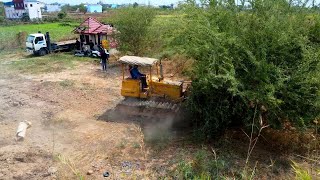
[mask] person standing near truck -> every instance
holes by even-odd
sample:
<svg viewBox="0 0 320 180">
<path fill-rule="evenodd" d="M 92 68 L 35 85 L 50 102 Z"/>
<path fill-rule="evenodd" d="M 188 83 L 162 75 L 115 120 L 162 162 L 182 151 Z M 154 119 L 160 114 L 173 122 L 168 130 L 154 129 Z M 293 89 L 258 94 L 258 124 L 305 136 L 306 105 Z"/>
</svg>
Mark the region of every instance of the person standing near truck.
<svg viewBox="0 0 320 180">
<path fill-rule="evenodd" d="M 94 44 L 92 40 L 89 40 L 91 41 L 87 44 L 90 46 L 90 50 L 93 51 L 94 50 L 93 47 L 94 49 Z"/>
<path fill-rule="evenodd" d="M 79 40 L 78 39 L 77 37 L 76 40 L 76 50 L 81 50 L 81 44 Z"/>
<path fill-rule="evenodd" d="M 109 51 L 108 50 L 104 51 L 106 52 L 106 56 L 107 60 L 107 62 L 110 56 Z"/>
<path fill-rule="evenodd" d="M 104 49 L 101 49 L 100 54 L 102 69 L 102 71 L 106 71 L 107 69 L 107 64 L 108 56 Z"/>
</svg>

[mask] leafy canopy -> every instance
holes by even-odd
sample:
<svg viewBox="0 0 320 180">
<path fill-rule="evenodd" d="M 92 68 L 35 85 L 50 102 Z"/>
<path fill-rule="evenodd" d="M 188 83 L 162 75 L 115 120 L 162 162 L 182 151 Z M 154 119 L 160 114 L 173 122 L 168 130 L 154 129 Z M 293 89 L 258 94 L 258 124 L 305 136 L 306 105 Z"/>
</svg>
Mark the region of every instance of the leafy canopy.
<svg viewBox="0 0 320 180">
<path fill-rule="evenodd" d="M 139 7 L 134 8 L 130 7 L 128 8 L 123 8 L 118 11 L 115 18 L 113 20 L 118 32 L 118 39 L 120 42 L 120 50 L 126 52 L 130 52 L 135 55 L 142 55 L 147 46 L 147 38 L 148 29 L 152 22 L 155 17 L 155 10 L 151 8 Z"/>
</svg>

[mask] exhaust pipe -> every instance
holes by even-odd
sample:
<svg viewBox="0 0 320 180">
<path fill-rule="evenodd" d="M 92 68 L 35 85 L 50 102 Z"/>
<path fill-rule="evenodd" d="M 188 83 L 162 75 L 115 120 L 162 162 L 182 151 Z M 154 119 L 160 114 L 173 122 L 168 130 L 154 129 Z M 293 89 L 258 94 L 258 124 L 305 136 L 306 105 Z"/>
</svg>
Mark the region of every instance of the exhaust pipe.
<svg viewBox="0 0 320 180">
<path fill-rule="evenodd" d="M 50 54 L 52 49 L 51 47 L 51 44 L 49 32 L 46 32 L 46 36 L 45 34 L 47 43 L 48 51 Z"/>
<path fill-rule="evenodd" d="M 163 74 L 163 69 L 161 61 L 161 58 L 160 60 L 160 65 L 159 63 L 160 69 L 160 76 L 159 80 L 163 80 L 164 79 Z"/>
</svg>

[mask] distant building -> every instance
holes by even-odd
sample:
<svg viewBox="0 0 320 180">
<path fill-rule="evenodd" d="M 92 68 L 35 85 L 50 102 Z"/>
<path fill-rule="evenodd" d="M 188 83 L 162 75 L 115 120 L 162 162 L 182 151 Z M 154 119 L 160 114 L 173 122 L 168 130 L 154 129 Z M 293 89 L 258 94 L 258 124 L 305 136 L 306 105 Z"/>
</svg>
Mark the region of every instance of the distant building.
<svg viewBox="0 0 320 180">
<path fill-rule="evenodd" d="M 102 13 L 102 5 L 98 4 L 89 4 L 85 7 L 87 8 L 87 12 L 90 13 Z"/>
<path fill-rule="evenodd" d="M 5 7 L 5 14 L 7 19 L 18 19 L 22 18 L 25 13 L 26 15 L 26 10 L 22 9 L 16 9 L 13 7 Z"/>
<path fill-rule="evenodd" d="M 41 3 L 39 1 L 33 0 L 25 0 L 25 5 L 27 12 L 28 10 L 27 14 L 28 13 L 31 20 L 36 19 L 42 19 L 41 7 L 43 7 Z"/>
<path fill-rule="evenodd" d="M 46 4 L 44 9 L 46 13 L 47 11 L 47 13 L 60 12 L 61 10 L 61 5 L 59 4 Z"/>
<path fill-rule="evenodd" d="M 23 17 L 24 15 L 28 15 L 31 20 L 37 19 L 41 19 L 42 17 L 41 9 L 42 5 L 43 4 L 38 1 L 34 0 L 13 0 L 13 5 L 9 6 L 5 6 L 5 10 L 6 18 L 11 19 L 19 19 Z"/>
<path fill-rule="evenodd" d="M 117 9 L 118 8 L 118 4 L 111 4 L 111 7 L 109 8 L 113 9 Z"/>
</svg>

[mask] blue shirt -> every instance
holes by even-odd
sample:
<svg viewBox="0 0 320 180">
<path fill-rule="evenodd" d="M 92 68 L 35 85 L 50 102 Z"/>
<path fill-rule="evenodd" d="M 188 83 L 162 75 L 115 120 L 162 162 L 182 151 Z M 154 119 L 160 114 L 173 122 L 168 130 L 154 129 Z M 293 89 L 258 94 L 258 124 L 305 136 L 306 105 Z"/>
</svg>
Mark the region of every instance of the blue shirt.
<svg viewBox="0 0 320 180">
<path fill-rule="evenodd" d="M 138 70 L 137 68 L 133 68 L 131 71 L 131 75 L 133 79 L 137 79 L 144 75 L 145 74 L 141 74 Z"/>
</svg>

